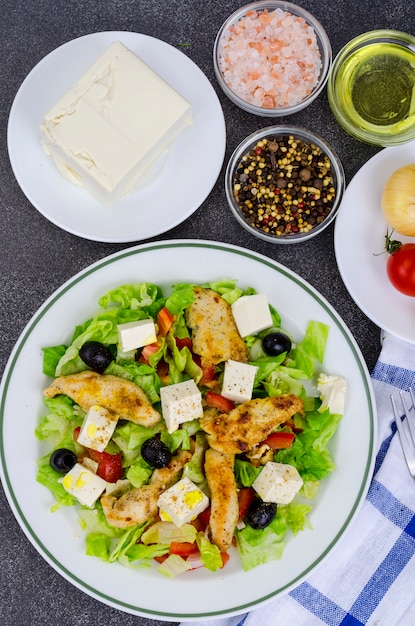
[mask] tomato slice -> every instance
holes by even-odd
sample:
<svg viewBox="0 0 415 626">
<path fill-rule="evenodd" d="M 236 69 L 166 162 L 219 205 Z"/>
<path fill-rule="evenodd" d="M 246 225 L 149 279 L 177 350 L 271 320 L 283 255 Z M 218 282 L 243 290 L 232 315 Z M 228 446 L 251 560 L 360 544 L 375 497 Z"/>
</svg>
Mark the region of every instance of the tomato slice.
<svg viewBox="0 0 415 626">
<path fill-rule="evenodd" d="M 165 336 L 168 332 L 173 324 L 174 318 L 165 306 L 157 313 L 157 323 L 160 336 Z"/>
<path fill-rule="evenodd" d="M 238 521 L 242 521 L 246 516 L 248 512 L 250 506 L 255 496 L 254 488 L 250 487 L 242 488 L 238 491 L 239 512 L 239 516 Z"/>
<path fill-rule="evenodd" d="M 264 441 L 270 448 L 275 449 L 285 449 L 291 447 L 292 444 L 295 438 L 295 434 L 293 433 L 281 431 L 282 432 L 275 432 L 270 434 Z"/>
<path fill-rule="evenodd" d="M 230 555 L 226 552 L 222 552 L 220 553 L 222 560 L 222 568 L 224 567 L 229 560 L 230 559 Z"/>
<path fill-rule="evenodd" d="M 123 471 L 122 464 L 122 458 L 120 453 L 114 454 L 110 454 L 104 451 L 100 452 L 88 448 L 89 455 L 94 461 L 98 463 L 97 475 L 99 476 L 108 482 L 113 483 L 122 478 Z"/>
<path fill-rule="evenodd" d="M 192 543 L 186 542 L 171 542 L 169 551 L 170 553 L 184 557 L 188 556 L 188 555 L 197 553 L 199 550 L 196 542 Z"/>
<path fill-rule="evenodd" d="M 210 390 L 206 392 L 205 398 L 207 406 L 216 408 L 223 413 L 228 413 L 235 408 L 235 404 L 220 394 L 219 394 Z"/>
</svg>

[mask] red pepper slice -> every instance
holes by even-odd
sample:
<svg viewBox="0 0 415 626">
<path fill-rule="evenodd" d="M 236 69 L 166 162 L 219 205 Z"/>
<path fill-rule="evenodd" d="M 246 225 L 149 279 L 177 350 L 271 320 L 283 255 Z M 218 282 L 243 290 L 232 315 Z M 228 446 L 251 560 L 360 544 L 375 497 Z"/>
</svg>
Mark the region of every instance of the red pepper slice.
<svg viewBox="0 0 415 626">
<path fill-rule="evenodd" d="M 228 413 L 235 408 L 235 404 L 220 394 L 219 394 L 210 390 L 206 392 L 205 398 L 207 406 L 216 408 L 223 413 Z"/>
<path fill-rule="evenodd" d="M 168 558 L 169 554 L 168 553 L 160 556 L 157 556 L 153 557 L 155 561 L 161 564 Z"/>
<path fill-rule="evenodd" d="M 170 554 L 173 554 L 185 557 L 191 554 L 195 554 L 199 551 L 196 542 L 192 543 L 186 542 L 171 542 L 169 550 Z"/>
<path fill-rule="evenodd" d="M 183 347 L 187 347 L 191 352 L 192 350 L 192 341 L 190 337 L 186 337 L 178 338 L 180 337 L 175 337 L 176 346 L 180 351 Z"/>
<path fill-rule="evenodd" d="M 202 377 L 200 381 L 199 380 L 199 385 L 207 385 L 214 380 L 215 370 L 215 364 L 210 364 L 202 366 L 201 359 L 199 355 L 193 354 L 193 359 L 196 364 L 202 369 Z"/>
<path fill-rule="evenodd" d="M 238 521 L 242 521 L 246 516 L 248 512 L 250 506 L 255 496 L 254 488 L 250 487 L 242 488 L 238 491 L 239 512 L 239 516 Z"/>
<path fill-rule="evenodd" d="M 285 449 L 291 447 L 292 444 L 295 438 L 295 434 L 293 433 L 281 431 L 282 432 L 275 432 L 270 434 L 264 441 L 270 448 L 275 449 Z"/>
<path fill-rule="evenodd" d="M 165 306 L 157 313 L 157 323 L 160 336 L 166 336 L 172 325 L 174 320 L 173 316 L 171 314 Z"/>
<path fill-rule="evenodd" d="M 214 364 L 213 364 L 203 367 L 202 368 L 202 377 L 199 382 L 200 385 L 206 385 L 214 380 L 215 368 Z"/>
</svg>

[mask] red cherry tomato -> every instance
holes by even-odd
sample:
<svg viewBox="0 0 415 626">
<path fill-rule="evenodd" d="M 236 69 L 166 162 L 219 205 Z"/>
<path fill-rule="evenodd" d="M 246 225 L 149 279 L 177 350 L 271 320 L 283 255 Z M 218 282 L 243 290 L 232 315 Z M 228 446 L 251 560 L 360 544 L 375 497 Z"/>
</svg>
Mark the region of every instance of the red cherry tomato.
<svg viewBox="0 0 415 626">
<path fill-rule="evenodd" d="M 389 254 L 386 268 L 388 277 L 392 285 L 400 292 L 408 296 L 415 297 L 415 243 L 402 243 L 398 241 L 391 241 L 389 234 L 386 234 L 386 250 Z"/>
</svg>

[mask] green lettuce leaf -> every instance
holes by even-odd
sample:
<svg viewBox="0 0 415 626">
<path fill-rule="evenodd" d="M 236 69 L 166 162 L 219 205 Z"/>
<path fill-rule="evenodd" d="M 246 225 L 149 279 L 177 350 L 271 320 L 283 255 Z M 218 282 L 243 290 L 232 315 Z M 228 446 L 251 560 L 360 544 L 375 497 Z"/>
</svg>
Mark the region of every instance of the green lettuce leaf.
<svg viewBox="0 0 415 626">
<path fill-rule="evenodd" d="M 194 526 L 190 524 L 183 524 L 180 528 L 171 522 L 163 521 L 161 522 L 157 522 L 144 532 L 141 539 L 145 545 L 156 543 L 169 544 L 172 542 L 182 542 L 193 543 L 196 539 L 197 532 Z"/>
<path fill-rule="evenodd" d="M 236 479 L 243 487 L 250 487 L 261 471 L 262 467 L 255 468 L 250 462 L 239 460 L 241 459 L 236 458 L 234 464 L 234 471 Z"/>
<path fill-rule="evenodd" d="M 99 299 L 99 305 L 104 309 L 112 305 L 116 305 L 123 309 L 131 309 L 135 310 L 140 309 L 147 308 L 154 304 L 158 300 L 164 302 L 160 288 L 156 285 L 151 283 L 135 283 L 120 286 L 110 291 Z M 162 304 L 159 305 L 161 309 Z"/>
<path fill-rule="evenodd" d="M 66 352 L 66 346 L 62 344 L 61 345 L 42 349 L 43 353 L 43 373 L 50 378 L 54 378 L 57 366 L 60 360 Z"/>
<path fill-rule="evenodd" d="M 108 560 L 112 562 L 116 561 L 119 557 L 125 555 L 128 550 L 138 542 L 142 534 L 150 522 L 150 520 L 126 530 L 121 536 L 118 540 L 115 546 L 108 556 Z"/>
<path fill-rule="evenodd" d="M 305 372 L 307 378 L 311 378 L 314 374 L 316 361 L 322 364 L 329 331 L 329 326 L 323 323 L 315 321 L 310 321 L 308 325 L 303 339 L 291 352 L 297 368 Z"/>
<path fill-rule="evenodd" d="M 211 571 L 216 571 L 223 567 L 223 563 L 220 551 L 218 547 L 210 542 L 203 532 L 199 532 L 196 537 L 196 541 L 200 552 L 200 556 L 201 560 L 206 568 Z"/>
<path fill-rule="evenodd" d="M 173 578 L 180 574 L 192 569 L 192 565 L 188 563 L 185 559 L 178 555 L 169 555 L 167 559 L 159 566 L 157 571 L 162 574 L 169 578 Z"/>
<path fill-rule="evenodd" d="M 267 527 L 261 530 L 254 530 L 248 525 L 241 530 L 235 530 L 236 540 L 242 563 L 243 569 L 247 571 L 267 562 L 273 560 L 277 560 L 281 558 L 285 547 L 284 539 L 287 529 L 287 524 L 281 515 L 277 512 L 276 516 L 272 523 Z"/>
</svg>

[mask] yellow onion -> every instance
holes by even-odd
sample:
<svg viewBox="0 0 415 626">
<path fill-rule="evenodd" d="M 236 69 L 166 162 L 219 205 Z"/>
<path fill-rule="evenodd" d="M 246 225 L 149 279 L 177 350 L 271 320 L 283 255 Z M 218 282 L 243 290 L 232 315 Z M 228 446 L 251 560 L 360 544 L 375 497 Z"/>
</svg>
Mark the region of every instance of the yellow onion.
<svg viewBox="0 0 415 626">
<path fill-rule="evenodd" d="M 400 168 L 393 173 L 387 181 L 382 194 L 381 203 L 383 214 L 387 223 L 393 230 L 402 235 L 411 236 L 415 236 L 415 164 L 410 164 Z"/>
</svg>

